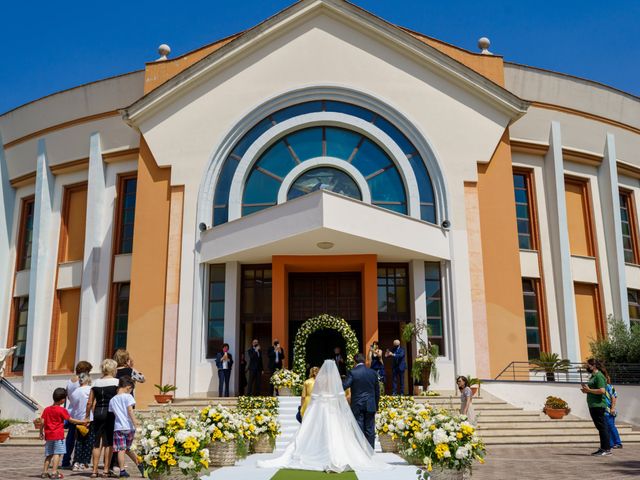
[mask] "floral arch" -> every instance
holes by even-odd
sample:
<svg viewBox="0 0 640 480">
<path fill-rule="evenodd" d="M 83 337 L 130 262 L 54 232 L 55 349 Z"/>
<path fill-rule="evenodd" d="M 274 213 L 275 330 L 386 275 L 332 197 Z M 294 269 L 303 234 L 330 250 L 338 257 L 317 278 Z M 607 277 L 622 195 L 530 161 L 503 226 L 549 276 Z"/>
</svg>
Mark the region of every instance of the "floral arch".
<svg viewBox="0 0 640 480">
<path fill-rule="evenodd" d="M 304 322 L 297 332 L 294 343 L 294 360 L 293 371 L 299 374 L 303 379 L 306 373 L 306 344 L 309 336 L 316 331 L 324 329 L 331 329 L 336 331 L 341 334 L 345 341 L 346 345 L 346 365 L 349 370 L 354 366 L 354 357 L 358 353 L 359 347 L 357 337 L 354 331 L 348 323 L 344 319 L 326 314 L 324 314 L 311 318 Z"/>
</svg>

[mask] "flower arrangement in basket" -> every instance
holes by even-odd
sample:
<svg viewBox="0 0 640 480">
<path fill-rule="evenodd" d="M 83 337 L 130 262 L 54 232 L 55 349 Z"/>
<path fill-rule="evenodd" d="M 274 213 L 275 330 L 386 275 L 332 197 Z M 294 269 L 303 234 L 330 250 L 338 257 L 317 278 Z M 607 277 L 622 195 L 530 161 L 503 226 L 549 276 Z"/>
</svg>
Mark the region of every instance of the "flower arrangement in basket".
<svg viewBox="0 0 640 480">
<path fill-rule="evenodd" d="M 279 402 L 278 397 L 268 397 L 262 396 L 258 397 L 248 396 L 239 396 L 237 403 L 237 411 L 243 413 L 248 413 L 257 410 L 265 410 L 276 416 L 279 408 Z"/>
<path fill-rule="evenodd" d="M 146 476 L 150 478 L 156 478 L 171 474 L 173 470 L 179 469 L 184 476 L 197 477 L 200 470 L 209 468 L 209 452 L 206 447 L 208 443 L 207 433 L 201 422 L 194 418 L 188 418 L 182 414 L 173 414 L 166 418 L 155 418 L 143 423 L 136 452 L 141 459 Z"/>
<path fill-rule="evenodd" d="M 433 410 L 429 405 L 419 404 L 404 404 L 397 408 L 387 408 L 379 411 L 376 417 L 376 430 L 378 434 L 383 451 L 398 452 L 398 445 L 407 443 L 421 427 L 421 423 L 433 415 Z"/>
<path fill-rule="evenodd" d="M 245 427 L 239 415 L 231 410 L 220 405 L 216 406 L 207 406 L 200 411 L 199 419 L 205 426 L 209 441 L 209 446 L 210 464 L 214 466 L 229 466 L 234 465 L 237 458 L 245 456 L 244 453 L 247 449 L 248 439 L 250 438 L 248 425 Z"/>
<path fill-rule="evenodd" d="M 410 396 L 396 395 L 381 395 L 379 403 L 379 410 L 383 410 L 389 408 L 396 408 L 413 407 L 415 403 L 414 397 Z"/>
<path fill-rule="evenodd" d="M 412 463 L 425 466 L 419 472 L 418 479 L 427 480 L 430 472 L 434 469 L 446 472 L 453 471 L 462 472 L 471 471 L 474 460 L 484 464 L 485 450 L 484 445 L 477 435 L 475 427 L 467 421 L 467 417 L 462 415 L 451 415 L 443 410 L 439 412 L 432 410 L 432 415 L 422 414 L 414 417 L 411 423 L 412 435 L 401 438 L 403 446 L 400 450 L 400 454 Z"/>
<path fill-rule="evenodd" d="M 287 389 L 292 390 L 300 386 L 301 382 L 301 376 L 297 373 L 293 371 L 286 369 L 280 369 L 275 372 L 271 377 L 270 381 L 275 387 L 279 389 L 281 394 L 283 394 L 282 389 Z"/>
<path fill-rule="evenodd" d="M 277 415 L 267 410 L 254 410 L 244 414 L 242 421 L 243 425 L 243 431 L 251 443 L 251 450 L 255 453 L 271 453 L 274 449 L 277 436 L 281 434 L 281 428 L 277 419 Z"/>
</svg>

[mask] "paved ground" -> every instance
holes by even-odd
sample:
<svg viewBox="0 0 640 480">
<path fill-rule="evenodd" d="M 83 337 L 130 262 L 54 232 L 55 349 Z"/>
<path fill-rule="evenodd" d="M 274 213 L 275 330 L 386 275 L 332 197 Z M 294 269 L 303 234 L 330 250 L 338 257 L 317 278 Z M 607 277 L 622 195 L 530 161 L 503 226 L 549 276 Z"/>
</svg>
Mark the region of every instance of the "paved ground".
<svg viewBox="0 0 640 480">
<path fill-rule="evenodd" d="M 592 457 L 588 455 L 596 446 L 560 446 L 537 447 L 528 446 L 510 447 L 491 447 L 486 464 L 478 466 L 473 473 L 472 480 L 521 480 L 525 479 L 546 480 L 592 480 L 611 479 L 609 480 L 640 478 L 640 445 L 629 445 L 621 450 L 616 450 L 612 457 Z M 14 479 L 39 478 L 43 456 L 42 449 L 33 447 L 0 447 L 0 479 Z M 89 474 L 64 472 L 66 478 L 87 478 Z M 139 477 L 135 468 L 129 468 L 133 478 Z"/>
</svg>

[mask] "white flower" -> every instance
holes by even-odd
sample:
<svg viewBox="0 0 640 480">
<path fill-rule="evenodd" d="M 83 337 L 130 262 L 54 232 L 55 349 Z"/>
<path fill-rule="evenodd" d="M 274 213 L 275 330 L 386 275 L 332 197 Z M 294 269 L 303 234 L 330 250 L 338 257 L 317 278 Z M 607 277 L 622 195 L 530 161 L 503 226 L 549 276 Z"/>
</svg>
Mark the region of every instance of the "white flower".
<svg viewBox="0 0 640 480">
<path fill-rule="evenodd" d="M 448 443 L 449 439 L 449 437 L 443 429 L 439 428 L 434 431 L 433 432 L 433 440 L 436 445 L 446 443 Z"/>
<path fill-rule="evenodd" d="M 448 450 L 447 449 L 444 453 L 444 457 L 446 458 L 450 458 L 451 456 L 451 452 Z"/>
<path fill-rule="evenodd" d="M 458 447 L 455 454 L 455 458 L 460 460 L 465 458 L 468 457 L 469 453 L 470 453 L 468 449 L 465 447 Z"/>
<path fill-rule="evenodd" d="M 168 439 L 169 438 L 163 435 L 158 438 L 159 445 L 160 444 L 162 444 L 167 443 Z"/>
<path fill-rule="evenodd" d="M 161 433 L 157 430 L 153 430 L 151 433 L 151 438 L 155 438 L 159 436 L 160 434 Z"/>
</svg>

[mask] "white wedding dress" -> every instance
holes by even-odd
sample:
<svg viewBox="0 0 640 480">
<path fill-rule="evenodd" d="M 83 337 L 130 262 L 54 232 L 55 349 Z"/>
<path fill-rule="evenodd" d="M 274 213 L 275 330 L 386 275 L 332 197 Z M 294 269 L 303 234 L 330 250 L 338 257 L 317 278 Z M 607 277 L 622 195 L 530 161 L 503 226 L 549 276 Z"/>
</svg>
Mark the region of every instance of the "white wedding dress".
<svg viewBox="0 0 640 480">
<path fill-rule="evenodd" d="M 360 429 L 346 399 L 338 369 L 333 359 L 325 361 L 316 378 L 310 403 L 305 413 L 303 421 L 296 435 L 280 457 L 257 462 L 259 468 L 283 468 L 335 472 L 339 473 L 349 470 L 384 470 L 392 467 L 374 457 L 374 451 Z"/>
</svg>

